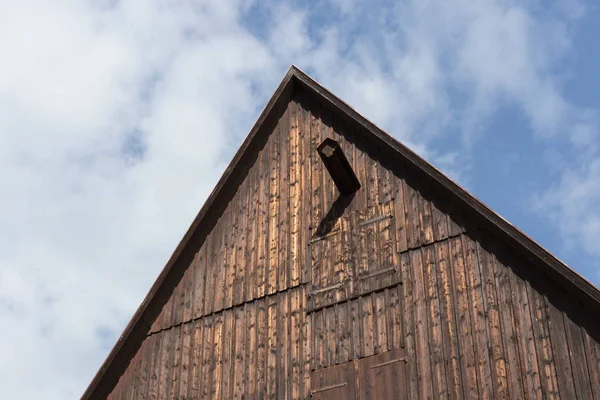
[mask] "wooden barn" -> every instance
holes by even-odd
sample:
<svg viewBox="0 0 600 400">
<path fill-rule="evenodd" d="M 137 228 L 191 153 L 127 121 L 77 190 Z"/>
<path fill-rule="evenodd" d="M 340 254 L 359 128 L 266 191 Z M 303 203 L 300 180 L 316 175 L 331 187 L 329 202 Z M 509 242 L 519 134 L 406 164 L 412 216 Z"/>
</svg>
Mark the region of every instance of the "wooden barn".
<svg viewBox="0 0 600 400">
<path fill-rule="evenodd" d="M 82 399 L 435 399 L 600 399 L 600 293 L 598 289 L 410 150 L 393 139 L 294 66 L 288 72 L 178 247 L 84 394 Z"/>
</svg>

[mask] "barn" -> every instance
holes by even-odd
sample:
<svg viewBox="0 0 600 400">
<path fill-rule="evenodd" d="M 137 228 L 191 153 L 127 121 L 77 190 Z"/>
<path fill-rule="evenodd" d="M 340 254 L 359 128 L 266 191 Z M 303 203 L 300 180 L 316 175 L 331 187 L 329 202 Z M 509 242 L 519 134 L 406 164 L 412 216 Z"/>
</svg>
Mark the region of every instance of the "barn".
<svg viewBox="0 0 600 400">
<path fill-rule="evenodd" d="M 298 69 L 292 66 L 114 347 L 81 399 L 468 399 L 600 399 L 600 293 L 598 289 L 405 146 L 396 141 Z"/>
</svg>

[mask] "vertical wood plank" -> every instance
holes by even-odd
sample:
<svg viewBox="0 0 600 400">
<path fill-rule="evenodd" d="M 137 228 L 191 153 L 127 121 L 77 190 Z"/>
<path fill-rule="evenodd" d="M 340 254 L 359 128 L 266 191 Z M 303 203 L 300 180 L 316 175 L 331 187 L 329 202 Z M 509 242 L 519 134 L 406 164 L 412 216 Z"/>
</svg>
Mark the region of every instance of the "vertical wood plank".
<svg viewBox="0 0 600 400">
<path fill-rule="evenodd" d="M 423 260 L 426 308 L 428 312 L 429 338 L 429 351 L 431 359 L 432 375 L 433 380 L 434 398 L 448 398 L 448 386 L 446 380 L 446 374 L 444 362 L 444 355 L 442 339 L 442 330 L 440 320 L 440 308 L 437 283 L 436 255 L 434 246 L 428 246 L 423 248 Z"/>
<path fill-rule="evenodd" d="M 490 362 L 490 355 L 488 345 L 489 341 L 485 318 L 486 312 L 482 289 L 482 280 L 477 250 L 477 243 L 468 237 L 463 237 L 463 249 L 464 253 L 467 289 L 470 308 L 471 322 L 471 327 L 473 335 L 479 390 L 481 398 L 489 399 L 493 398 L 493 386 Z"/>
<path fill-rule="evenodd" d="M 167 399 L 169 395 L 170 380 L 172 371 L 171 371 L 173 352 L 173 343 L 174 329 L 168 329 L 161 333 L 162 340 L 160 360 L 161 367 L 160 368 L 160 373 L 158 385 L 158 399 Z"/>
<path fill-rule="evenodd" d="M 533 399 L 538 399 L 542 398 L 541 385 L 538 368 L 537 358 L 530 312 L 525 282 L 513 273 L 510 273 L 510 285 L 513 301 L 513 310 L 515 317 L 515 330 L 517 335 L 522 371 L 524 378 L 524 384 L 526 398 Z"/>
<path fill-rule="evenodd" d="M 246 305 L 246 323 L 247 327 L 246 338 L 245 381 L 246 382 L 245 391 L 250 399 L 255 399 L 257 395 L 256 375 L 258 360 L 257 362 L 258 340 L 257 317 L 256 307 L 258 302 L 254 301 Z"/>
<path fill-rule="evenodd" d="M 148 385 L 150 377 L 151 372 L 152 352 L 152 342 L 156 335 L 152 335 L 146 337 L 142 345 L 142 361 L 140 381 L 140 387 L 138 393 L 137 393 L 140 400 L 146 400 L 148 397 Z"/>
<path fill-rule="evenodd" d="M 245 390 L 245 384 L 246 350 L 248 326 L 246 319 L 247 310 L 246 309 L 247 305 L 245 306 L 238 306 L 233 310 L 234 316 L 234 323 L 235 331 L 233 345 L 233 358 L 232 362 L 233 384 L 233 393 L 232 397 L 236 399 L 240 399 L 244 398 Z"/>
<path fill-rule="evenodd" d="M 371 296 L 360 297 L 361 314 L 362 336 L 362 347 L 361 354 L 364 356 L 369 356 L 374 354 L 374 335 L 373 312 L 373 308 L 372 303 Z"/>
<path fill-rule="evenodd" d="M 196 393 L 200 394 L 202 399 L 209 399 L 212 392 L 212 385 L 214 380 L 213 375 L 213 361 L 215 357 L 215 347 L 214 345 L 215 341 L 214 316 L 208 316 L 202 319 L 203 326 L 202 345 L 202 359 L 201 366 L 202 366 L 200 378 L 198 380 L 199 384 L 198 388 L 194 382 L 194 387 L 197 388 Z"/>
<path fill-rule="evenodd" d="M 600 343 L 594 339 L 590 332 L 584 329 L 583 335 L 585 348 L 587 356 L 588 365 L 590 376 L 590 384 L 592 388 L 594 399 L 600 399 Z"/>
<path fill-rule="evenodd" d="M 559 398 L 558 384 L 548 325 L 548 322 L 545 311 L 545 298 L 527 283 L 526 289 L 532 316 L 533 333 L 536 344 L 537 358 L 539 366 L 543 398 L 548 399 L 552 399 Z"/>
<path fill-rule="evenodd" d="M 310 378 L 310 371 L 311 361 L 315 355 L 312 351 L 311 343 L 313 335 L 313 326 L 311 317 L 305 313 L 306 305 L 307 307 L 306 298 L 306 291 L 305 287 L 300 287 L 301 310 L 301 315 L 303 320 L 302 325 L 302 346 L 303 350 L 301 354 L 303 354 L 303 375 L 301 380 L 302 384 L 300 390 L 300 398 L 307 398 L 310 394 L 311 381 Z"/>
<path fill-rule="evenodd" d="M 160 361 L 162 340 L 162 336 L 160 334 L 156 334 L 150 337 L 152 341 L 151 343 L 152 347 L 151 352 L 152 353 L 150 371 L 150 376 L 148 390 L 148 399 L 154 400 L 158 399 L 158 389 L 161 365 Z"/>
<path fill-rule="evenodd" d="M 256 375 L 257 398 L 262 399 L 266 397 L 267 389 L 266 381 L 267 375 L 267 356 L 269 341 L 268 343 L 269 332 L 268 330 L 267 299 L 262 299 L 258 301 L 257 308 L 257 333 L 258 347 L 257 352 Z"/>
<path fill-rule="evenodd" d="M 343 302 L 337 306 L 337 327 L 336 331 L 338 338 L 338 347 L 336 351 L 336 364 L 346 362 L 351 360 L 350 356 L 351 348 L 351 334 L 348 319 L 348 302 Z"/>
<path fill-rule="evenodd" d="M 291 388 L 290 397 L 295 400 L 300 399 L 301 393 L 301 382 L 303 371 L 303 360 L 304 350 L 302 338 L 303 322 L 301 312 L 302 312 L 301 303 L 301 292 L 299 289 L 295 289 L 290 293 L 291 319 L 291 336 L 290 340 L 291 350 L 291 361 L 290 372 Z"/>
<path fill-rule="evenodd" d="M 302 214 L 301 201 L 303 197 L 302 164 L 301 157 L 301 142 L 302 140 L 299 126 L 299 122 L 300 117 L 297 103 L 293 101 L 290 103 L 289 134 L 289 207 L 290 229 L 289 245 L 290 281 L 290 286 L 293 287 L 299 284 L 301 280 L 302 266 L 300 259 L 300 255 L 303 251 L 301 245 L 301 224 Z"/>
<path fill-rule="evenodd" d="M 590 385 L 590 376 L 588 370 L 588 364 L 586 351 L 584 346 L 581 327 L 572 320 L 565 311 L 563 313 L 567 341 L 569 348 L 569 354 L 571 357 L 571 365 L 573 369 L 573 384 L 574 384 L 578 399 L 592 399 L 593 397 Z M 570 309 L 571 313 L 575 313 L 577 311 Z"/>
<path fill-rule="evenodd" d="M 220 399 L 222 392 L 222 376 L 223 354 L 223 346 L 224 326 L 223 313 L 218 313 L 213 315 L 212 327 L 213 331 L 213 348 L 210 373 L 212 376 L 210 383 L 210 398 L 215 399 Z"/>
<path fill-rule="evenodd" d="M 478 246 L 481 274 L 484 287 L 484 301 L 486 305 L 487 316 L 486 321 L 489 334 L 489 353 L 491 358 L 495 398 L 502 399 L 506 399 L 510 398 L 510 392 L 507 371 L 506 361 L 507 357 L 502 340 L 502 331 L 500 318 L 498 301 L 494 276 L 494 264 L 493 256 L 480 246 Z"/>
<path fill-rule="evenodd" d="M 422 229 L 420 225 L 419 210 L 419 195 L 417 191 L 406 182 L 404 182 L 403 188 L 403 192 L 405 195 L 405 213 L 407 224 L 407 238 L 408 248 L 412 249 L 420 247 L 422 243 L 421 233 Z"/>
<path fill-rule="evenodd" d="M 507 357 L 508 383 L 509 381 L 511 398 L 524 398 L 523 381 L 523 375 L 521 371 L 518 345 L 517 340 L 517 334 L 514 329 L 515 323 L 515 319 L 512 312 L 512 294 L 510 288 L 509 270 L 503 265 L 494 256 L 494 270 L 498 299 L 499 311 L 503 342 Z"/>
<path fill-rule="evenodd" d="M 461 353 L 461 362 L 463 374 L 463 381 L 466 385 L 468 396 L 473 397 L 478 397 L 478 381 L 473 339 L 471 327 L 471 319 L 467 285 L 465 273 L 465 263 L 463 258 L 462 237 L 458 237 L 450 240 L 450 245 L 453 275 L 454 279 L 456 308 L 457 312 L 457 322 Z"/>
<path fill-rule="evenodd" d="M 402 319 L 403 310 L 400 301 L 402 294 L 402 286 L 395 286 L 386 291 L 387 316 L 388 326 L 388 343 L 390 349 L 398 349 L 404 347 L 404 337 Z"/>
<path fill-rule="evenodd" d="M 194 272 L 193 317 L 197 318 L 204 315 L 205 282 L 205 278 L 207 267 L 206 268 L 207 256 L 206 258 L 209 238 L 207 237 L 201 248 L 195 256 L 194 260 L 195 274 Z"/>
<path fill-rule="evenodd" d="M 181 369 L 182 347 L 182 342 L 183 326 L 181 325 L 173 329 L 173 355 L 170 381 L 169 390 L 169 398 L 174 400 L 178 398 L 178 393 L 180 382 L 180 378 L 182 373 Z"/>
<path fill-rule="evenodd" d="M 403 284 L 404 325 L 406 328 L 406 336 L 407 366 L 407 383 L 409 398 L 414 399 L 419 398 L 419 387 L 418 382 L 419 376 L 417 368 L 417 353 L 415 339 L 415 314 L 413 296 L 413 270 L 410 259 L 410 254 L 406 252 L 400 256 Z"/>
<path fill-rule="evenodd" d="M 290 267 L 289 240 L 290 242 L 290 140 L 290 114 L 291 102 L 287 108 L 280 122 L 279 137 L 280 150 L 279 165 L 279 183 L 278 187 L 280 199 L 279 204 L 279 242 L 278 247 L 279 261 L 277 274 L 278 290 L 283 291 L 289 287 Z"/>
<path fill-rule="evenodd" d="M 267 339 L 268 347 L 266 379 L 267 398 L 272 399 L 277 399 L 277 344 L 278 340 L 277 333 L 277 315 L 278 317 L 276 296 L 271 296 L 267 299 L 268 303 L 267 314 L 268 324 L 267 331 L 268 329 Z"/>
<path fill-rule="evenodd" d="M 329 307 L 323 310 L 325 326 L 325 334 L 326 338 L 325 345 L 325 366 L 330 366 L 335 364 L 336 360 L 336 347 L 338 340 L 336 332 L 337 331 L 336 308 L 335 306 Z"/>
<path fill-rule="evenodd" d="M 257 283 L 256 278 L 257 270 L 257 246 L 259 231 L 258 219 L 259 197 L 258 191 L 260 186 L 259 181 L 259 159 L 257 159 L 252 168 L 249 179 L 250 179 L 247 200 L 246 239 L 246 256 L 244 268 L 245 270 L 245 301 L 249 301 L 256 298 L 256 291 Z"/>
<path fill-rule="evenodd" d="M 204 325 L 204 319 L 194 321 L 189 324 L 185 324 L 189 327 L 188 335 L 190 343 L 190 347 L 188 361 L 187 360 L 188 370 L 187 385 L 184 384 L 184 379 L 182 376 L 181 386 L 182 390 L 180 391 L 182 395 L 186 394 L 188 398 L 202 398 L 202 389 L 201 385 L 202 381 L 203 354 L 204 346 L 204 338 L 203 336 L 205 332 Z M 187 364 L 185 358 L 182 362 L 182 367 Z"/>
<path fill-rule="evenodd" d="M 291 349 L 289 342 L 290 338 L 289 327 L 290 317 L 289 313 L 290 305 L 290 291 L 286 291 L 286 292 L 278 294 L 277 298 L 279 310 L 278 309 L 277 330 L 277 398 L 282 399 L 288 398 L 289 394 L 289 370 L 288 357 Z"/>
<path fill-rule="evenodd" d="M 355 359 L 359 358 L 363 355 L 362 350 L 361 320 L 360 315 L 360 311 L 359 300 L 357 299 L 349 302 L 350 324 L 351 346 L 350 358 Z"/>
<path fill-rule="evenodd" d="M 406 251 L 408 249 L 407 234 L 406 232 L 407 228 L 406 212 L 405 207 L 404 188 L 403 180 L 395 175 L 393 181 L 394 198 L 393 205 L 394 221 L 396 245 L 396 249 L 398 253 Z"/>
<path fill-rule="evenodd" d="M 232 260 L 235 264 L 234 272 L 233 305 L 239 305 L 244 301 L 245 295 L 245 287 L 246 283 L 245 278 L 247 270 L 247 264 L 249 264 L 247 256 L 247 241 L 248 207 L 248 203 L 247 199 L 250 188 L 249 176 L 247 177 L 238 191 L 238 195 L 240 199 L 239 209 L 237 213 L 239 217 L 238 224 L 237 234 L 234 242 L 236 247 L 235 258 Z"/>
<path fill-rule="evenodd" d="M 238 245 L 237 243 L 239 232 L 239 196 L 235 196 L 227 210 L 227 215 L 223 225 L 225 229 L 223 230 L 225 251 L 222 253 L 223 261 L 223 266 L 225 277 L 223 303 L 223 308 L 228 308 L 233 305 L 234 295 L 234 289 L 236 274 L 236 265 Z"/>
<path fill-rule="evenodd" d="M 422 192 L 417 192 L 418 199 L 419 221 L 419 225 L 421 229 L 421 242 L 423 245 L 432 243 L 434 240 L 434 234 L 432 213 L 431 206 L 430 202 L 424 197 L 426 192 L 420 191 Z M 424 186 L 424 190 L 428 186 Z"/>
<path fill-rule="evenodd" d="M 184 301 L 182 313 L 181 321 L 184 322 L 190 321 L 193 317 L 193 297 L 194 293 L 195 273 L 197 260 L 197 256 L 195 256 L 192 262 L 185 271 L 183 279 L 184 283 Z"/>
<path fill-rule="evenodd" d="M 411 268 L 414 272 L 413 279 L 414 286 L 413 297 L 413 307 L 415 311 L 415 330 L 416 354 L 418 369 L 418 378 L 419 392 L 422 399 L 428 399 L 433 397 L 432 387 L 433 387 L 431 363 L 428 347 L 429 345 L 428 316 L 425 294 L 425 286 L 423 274 L 423 262 L 421 249 L 410 252 Z"/>
<path fill-rule="evenodd" d="M 267 287 L 269 256 L 269 214 L 270 172 L 269 164 L 270 162 L 270 149 L 267 143 L 260 152 L 260 178 L 258 202 L 259 206 L 258 215 L 258 223 L 259 231 L 257 247 L 258 248 L 257 255 L 257 289 L 256 294 L 257 298 L 263 297 L 267 292 Z"/>
<path fill-rule="evenodd" d="M 222 393 L 221 395 L 223 399 L 231 399 L 233 394 L 232 385 L 234 366 L 234 356 L 233 352 L 235 347 L 234 342 L 234 334 L 235 330 L 234 321 L 235 320 L 234 313 L 234 309 L 228 309 L 223 312 L 222 344 L 222 362 L 221 377 Z"/>
<path fill-rule="evenodd" d="M 388 338 L 386 314 L 385 293 L 384 291 L 379 291 L 372 294 L 372 298 L 374 311 L 375 325 L 375 338 L 374 353 L 376 354 L 388 351 Z"/>
<path fill-rule="evenodd" d="M 277 290 L 277 275 L 279 263 L 279 205 L 280 201 L 279 184 L 280 167 L 279 163 L 280 155 L 280 145 L 279 147 L 280 138 L 277 130 L 270 136 L 269 141 L 271 159 L 270 170 L 269 195 L 269 254 L 268 265 L 267 294 L 274 294 Z M 275 129 L 281 129 L 281 123 L 279 123 Z"/>
<path fill-rule="evenodd" d="M 207 251 L 206 273 L 205 282 L 205 296 L 204 313 L 208 314 L 223 308 L 225 285 L 225 268 L 223 264 L 223 255 L 225 252 L 222 224 L 227 219 L 226 214 L 224 214 L 217 223 L 209 236 Z"/>
</svg>

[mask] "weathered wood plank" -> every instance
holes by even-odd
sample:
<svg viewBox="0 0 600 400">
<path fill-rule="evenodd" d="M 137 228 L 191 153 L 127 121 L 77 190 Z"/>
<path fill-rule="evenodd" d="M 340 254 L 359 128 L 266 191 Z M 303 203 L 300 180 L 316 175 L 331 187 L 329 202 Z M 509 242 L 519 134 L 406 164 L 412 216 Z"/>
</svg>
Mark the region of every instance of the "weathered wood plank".
<svg viewBox="0 0 600 400">
<path fill-rule="evenodd" d="M 429 353 L 431 358 L 432 376 L 433 380 L 434 398 L 448 398 L 448 386 L 446 380 L 446 375 L 444 359 L 444 349 L 442 337 L 442 329 L 440 321 L 440 308 L 437 281 L 436 254 L 434 246 L 428 246 L 423 248 L 423 260 L 426 308 L 428 313 L 429 349 Z"/>
<path fill-rule="evenodd" d="M 223 312 L 222 344 L 222 365 L 220 382 L 221 380 L 221 395 L 223 399 L 231 399 L 233 394 L 233 381 L 234 361 L 235 357 L 234 352 L 235 346 L 234 341 L 234 335 L 235 329 L 234 322 L 235 318 L 234 313 L 234 309 L 228 309 Z"/>
<path fill-rule="evenodd" d="M 373 308 L 372 303 L 371 296 L 365 296 L 360 298 L 361 314 L 362 336 L 363 339 L 362 344 L 362 349 L 361 353 L 365 356 L 369 356 L 374 354 L 374 339 Z"/>
<path fill-rule="evenodd" d="M 397 253 L 406 251 L 408 249 L 407 234 L 407 217 L 405 205 L 406 204 L 403 180 L 395 175 L 392 181 L 394 193 L 393 210 L 395 221 L 394 221 L 396 245 Z"/>
<path fill-rule="evenodd" d="M 177 399 L 181 375 L 182 343 L 183 326 L 181 325 L 173 329 L 173 354 L 170 380 L 169 389 L 169 399 Z"/>
<path fill-rule="evenodd" d="M 304 356 L 302 370 L 302 378 L 301 380 L 302 384 L 300 390 L 300 398 L 302 399 L 307 398 L 310 394 L 310 373 L 311 361 L 314 356 L 313 349 L 311 345 L 313 332 L 313 326 L 312 319 L 305 311 L 307 306 L 306 297 L 306 287 L 300 287 L 301 310 L 302 326 L 302 353 Z"/>
<path fill-rule="evenodd" d="M 233 342 L 232 372 L 233 378 L 233 393 L 232 397 L 236 399 L 240 399 L 244 398 L 246 381 L 245 383 L 246 356 L 247 352 L 246 346 L 247 344 L 247 336 L 249 328 L 246 318 L 247 311 L 246 308 L 248 305 L 236 307 L 233 311 L 234 315 L 234 328 L 235 330 Z"/>
<path fill-rule="evenodd" d="M 257 159 L 252 168 L 249 177 L 249 188 L 247 198 L 246 242 L 246 246 L 245 255 L 246 253 L 245 264 L 242 266 L 245 270 L 245 300 L 247 302 L 256 298 L 257 277 L 258 249 L 259 223 L 258 225 L 259 197 L 259 181 L 258 166 L 259 162 Z"/>
<path fill-rule="evenodd" d="M 335 363 L 337 364 L 350 361 L 351 344 L 350 342 L 351 338 L 350 325 L 348 321 L 348 302 L 343 302 L 337 306 L 336 314 L 337 320 L 337 330 L 336 330 L 338 338 L 336 352 L 336 359 Z"/>
<path fill-rule="evenodd" d="M 484 301 L 486 312 L 486 321 L 489 338 L 488 350 L 493 373 L 494 395 L 496 399 L 506 399 L 510 398 L 510 394 L 506 362 L 507 358 L 502 339 L 502 332 L 497 294 L 494 273 L 494 260 L 492 255 L 478 244 L 479 262 L 483 285 Z"/>
<path fill-rule="evenodd" d="M 214 381 L 214 371 L 213 362 L 216 352 L 215 354 L 215 316 L 208 316 L 202 319 L 203 326 L 202 349 L 202 360 L 201 367 L 202 365 L 200 379 L 198 379 L 199 385 L 196 391 L 203 399 L 209 399 L 211 395 Z M 197 387 L 195 383 L 193 387 Z"/>
<path fill-rule="evenodd" d="M 468 237 L 463 236 L 463 248 L 465 263 L 465 267 L 468 298 L 470 307 L 471 323 L 477 369 L 477 374 L 480 398 L 489 399 L 493 398 L 493 381 L 490 363 L 489 340 L 485 319 L 486 313 L 482 288 L 482 279 L 480 271 L 480 263 L 477 252 L 477 243 Z"/>
<path fill-rule="evenodd" d="M 289 258 L 290 286 L 293 287 L 300 283 L 302 272 L 301 255 L 303 248 L 301 244 L 302 210 L 303 189 L 302 170 L 302 150 L 301 145 L 302 141 L 300 129 L 300 111 L 296 102 L 291 102 L 289 106 L 290 117 L 289 118 L 289 213 L 290 223 L 289 246 Z"/>
<path fill-rule="evenodd" d="M 290 267 L 290 255 L 289 251 L 290 231 L 290 118 L 290 104 L 286 110 L 280 121 L 279 136 L 280 153 L 279 160 L 279 183 L 278 187 L 280 199 L 279 204 L 279 239 L 278 250 L 279 260 L 277 272 L 277 286 L 279 291 L 285 290 L 289 287 Z"/>
<path fill-rule="evenodd" d="M 267 294 L 274 294 L 277 290 L 277 277 L 279 262 L 279 214 L 280 192 L 280 186 L 279 182 L 280 168 L 279 162 L 280 156 L 280 138 L 278 131 L 269 137 L 270 155 L 271 156 L 269 190 L 269 252 L 267 280 Z M 277 130 L 281 129 L 281 125 L 278 123 Z"/>
<path fill-rule="evenodd" d="M 374 353 L 376 354 L 388 351 L 388 338 L 386 314 L 385 291 L 379 291 L 372 294 L 372 299 L 374 311 L 374 317 L 375 321 L 374 324 L 375 328 Z"/>
<path fill-rule="evenodd" d="M 269 161 L 270 163 L 270 147 L 267 145 L 261 150 L 259 168 L 260 173 L 258 202 L 259 206 L 258 215 L 258 223 L 259 231 L 257 247 L 257 263 L 256 267 L 257 271 L 257 283 L 256 298 L 262 298 L 267 292 L 267 286 L 269 258 L 269 214 L 270 174 Z"/>
<path fill-rule="evenodd" d="M 542 398 L 541 384 L 540 379 L 532 325 L 526 286 L 525 282 L 515 274 L 511 272 L 510 277 L 510 286 L 513 302 L 513 312 L 515 316 L 515 329 L 517 337 L 521 362 L 520 363 L 524 380 L 525 396 L 529 399 L 538 399 Z"/>
<path fill-rule="evenodd" d="M 257 338 L 258 342 L 256 370 L 256 398 L 263 399 L 266 397 L 267 389 L 266 381 L 267 375 L 267 356 L 269 343 L 268 341 L 269 333 L 268 328 L 267 299 L 265 298 L 258 301 L 257 308 Z"/>
<path fill-rule="evenodd" d="M 517 339 L 517 333 L 514 328 L 515 324 L 515 317 L 513 316 L 512 297 L 510 286 L 510 271 L 494 257 L 494 272 L 497 291 L 500 320 L 502 331 L 502 337 L 507 359 L 506 364 L 508 372 L 508 379 L 511 398 L 524 398 L 523 375 L 521 371 L 519 349 Z"/>
<path fill-rule="evenodd" d="M 279 306 L 277 322 L 277 371 L 277 399 L 286 399 L 289 395 L 289 385 L 290 381 L 289 372 L 290 366 L 288 362 L 288 358 L 290 354 L 291 349 L 289 341 L 290 341 L 290 316 L 289 312 L 290 308 L 290 291 L 277 294 L 278 308 Z"/>
<path fill-rule="evenodd" d="M 413 282 L 414 286 L 412 307 L 415 309 L 415 337 L 419 392 L 422 399 L 428 399 L 434 396 L 431 363 L 430 355 L 428 350 L 430 341 L 428 329 L 428 315 L 426 301 L 424 276 L 423 275 L 423 261 L 421 249 L 410 252 L 411 266 L 413 273 Z"/>
<path fill-rule="evenodd" d="M 555 367 L 548 324 L 545 309 L 545 300 L 543 295 L 538 292 L 527 283 L 526 287 L 529 305 L 531 310 L 533 333 L 535 341 L 535 346 L 537 353 L 537 359 L 539 366 L 542 393 L 544 399 L 552 399 L 559 398 L 558 384 Z"/>
<path fill-rule="evenodd" d="M 257 316 L 257 301 L 246 304 L 246 324 L 247 328 L 246 337 L 245 379 L 245 393 L 247 393 L 249 398 L 253 399 L 256 398 L 257 390 L 257 384 L 256 376 L 257 366 L 258 339 Z"/>
<path fill-rule="evenodd" d="M 474 351 L 474 346 L 471 327 L 471 323 L 470 308 L 463 255 L 462 237 L 457 237 L 450 240 L 451 261 L 451 267 L 453 271 L 455 301 L 456 307 L 458 333 L 461 358 L 461 363 L 463 374 L 463 382 L 466 386 L 468 397 L 474 398 L 479 396 L 478 391 L 478 383 L 477 370 Z"/>
<path fill-rule="evenodd" d="M 217 399 L 221 398 L 222 390 L 223 341 L 224 333 L 224 324 L 223 313 L 218 313 L 213 316 L 212 326 L 213 332 L 213 346 L 211 362 L 211 369 L 210 374 L 212 378 L 210 381 L 210 398 Z"/>
<path fill-rule="evenodd" d="M 402 291 L 402 286 L 396 286 L 386 290 L 387 319 L 388 323 L 388 344 L 390 349 L 396 349 L 404 347 L 404 336 L 402 320 L 402 315 L 403 313 L 401 301 Z"/>
<path fill-rule="evenodd" d="M 278 306 L 276 296 L 271 296 L 267 298 L 268 303 L 267 312 L 267 320 L 268 324 L 267 329 L 267 336 L 268 352 L 267 359 L 266 382 L 266 398 L 273 399 L 277 399 L 277 341 L 278 343 L 277 330 Z"/>
<path fill-rule="evenodd" d="M 404 299 L 403 303 L 404 307 L 403 313 L 404 319 L 404 325 L 406 328 L 406 349 L 408 362 L 407 367 L 407 383 L 409 398 L 414 399 L 419 398 L 419 387 L 418 382 L 419 376 L 417 368 L 417 353 L 415 341 L 416 328 L 413 295 L 413 270 L 410 259 L 410 254 L 406 252 L 401 254 L 401 266 L 403 281 L 403 295 Z"/>
<path fill-rule="evenodd" d="M 201 383 L 201 379 L 203 355 L 203 344 L 204 320 L 197 320 L 184 325 L 184 357 L 182 360 L 182 377 L 180 383 L 180 397 L 184 398 L 201 398 L 202 393 Z M 183 372 L 187 367 L 187 375 Z M 186 345 L 187 347 L 187 356 L 186 353 Z"/>
<path fill-rule="evenodd" d="M 567 342 L 569 349 L 569 354 L 571 358 L 571 365 L 573 369 L 573 382 L 578 399 L 593 399 L 592 390 L 590 386 L 590 376 L 588 370 L 588 362 L 582 335 L 582 328 L 572 320 L 566 312 L 563 312 Z M 571 308 L 570 313 L 576 313 Z"/>
<path fill-rule="evenodd" d="M 161 364 L 158 385 L 158 399 L 167 399 L 169 395 L 170 384 L 172 371 L 173 346 L 175 329 L 169 329 L 160 333 L 162 343 L 161 347 L 160 364 Z"/>
<path fill-rule="evenodd" d="M 238 246 L 237 242 L 239 233 L 239 196 L 235 196 L 233 202 L 233 206 L 228 208 L 226 212 L 227 216 L 223 227 L 224 245 L 225 250 L 222 254 L 223 260 L 223 267 L 225 276 L 224 281 L 224 285 L 223 308 L 228 308 L 233 305 L 234 295 L 234 287 L 236 276 L 236 263 Z"/>
<path fill-rule="evenodd" d="M 139 400 L 146 400 L 148 397 L 148 386 L 151 372 L 152 352 L 152 343 L 156 336 L 155 334 L 150 336 L 146 337 L 144 341 L 140 350 L 142 353 L 142 364 L 140 374 L 140 387 L 137 393 Z"/>
<path fill-rule="evenodd" d="M 207 239 L 195 256 L 194 261 L 194 281 L 192 313 L 193 318 L 197 318 L 205 314 L 204 308 L 205 290 L 205 277 L 207 269 L 207 259 L 208 237 Z"/>
<path fill-rule="evenodd" d="M 291 385 L 290 397 L 295 400 L 301 399 L 301 382 L 303 371 L 304 347 L 302 337 L 303 326 L 301 292 L 299 289 L 293 289 L 290 294 L 290 310 L 291 314 L 290 339 L 290 374 L 289 378 Z"/>
<path fill-rule="evenodd" d="M 237 233 L 235 239 L 235 244 L 236 248 L 235 257 L 231 260 L 235 263 L 234 274 L 235 274 L 233 288 L 233 305 L 238 305 L 244 302 L 245 296 L 245 287 L 246 283 L 245 278 L 247 270 L 248 259 L 247 250 L 247 237 L 248 211 L 248 199 L 250 187 L 250 182 L 248 177 L 243 183 L 238 191 L 238 195 L 240 199 L 239 209 L 237 213 L 239 215 Z"/>
</svg>

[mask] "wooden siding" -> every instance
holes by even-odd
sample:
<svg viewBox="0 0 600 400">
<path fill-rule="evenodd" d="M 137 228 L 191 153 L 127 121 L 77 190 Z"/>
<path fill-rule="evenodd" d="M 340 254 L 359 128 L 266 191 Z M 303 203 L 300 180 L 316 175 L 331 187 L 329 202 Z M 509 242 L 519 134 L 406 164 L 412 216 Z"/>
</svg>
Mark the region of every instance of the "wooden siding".
<svg viewBox="0 0 600 400">
<path fill-rule="evenodd" d="M 250 398 L 305 399 L 315 387 L 310 377 L 321 370 L 401 349 L 406 359 L 403 388 L 410 399 L 504 398 L 511 399 L 600 399 L 600 329 L 597 321 L 586 320 L 585 311 L 555 283 L 535 270 L 528 261 L 467 219 L 465 212 L 436 194 L 435 188 L 417 172 L 364 141 L 363 136 L 325 109 L 298 96 L 288 106 L 239 188 L 200 249 L 109 398 L 118 399 Z M 326 136 L 339 141 L 362 186 L 353 197 L 340 198 L 315 149 Z M 364 398 L 366 391 L 358 387 L 356 398 Z"/>
</svg>

